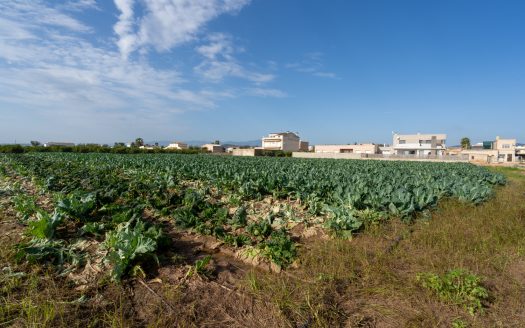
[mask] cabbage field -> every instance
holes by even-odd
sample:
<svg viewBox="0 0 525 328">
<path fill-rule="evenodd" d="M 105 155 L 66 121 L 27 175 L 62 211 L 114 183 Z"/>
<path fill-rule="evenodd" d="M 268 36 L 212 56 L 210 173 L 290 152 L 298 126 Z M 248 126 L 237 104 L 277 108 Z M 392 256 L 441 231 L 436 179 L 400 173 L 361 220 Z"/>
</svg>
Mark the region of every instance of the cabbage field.
<svg viewBox="0 0 525 328">
<path fill-rule="evenodd" d="M 121 155 L 111 154 L 36 153 L 15 155 L 0 155 L 0 195 L 5 201 L 3 207 L 15 208 L 19 222 L 26 227 L 25 236 L 17 246 L 17 258 L 21 261 L 51 265 L 60 273 L 78 272 L 97 264 L 100 272 L 110 272 L 115 281 L 158 264 L 158 255 L 173 243 L 172 231 L 195 233 L 215 240 L 240 258 L 256 258 L 278 269 L 287 267 L 295 263 L 299 246 L 316 232 L 330 238 L 347 238 L 367 227 L 395 217 L 410 221 L 422 216 L 429 217 L 440 199 L 455 198 L 467 203 L 478 204 L 492 197 L 494 186 L 506 184 L 504 176 L 470 164 L 453 163 L 275 158 L 246 158 L 204 155 L 150 154 Z"/>
</svg>

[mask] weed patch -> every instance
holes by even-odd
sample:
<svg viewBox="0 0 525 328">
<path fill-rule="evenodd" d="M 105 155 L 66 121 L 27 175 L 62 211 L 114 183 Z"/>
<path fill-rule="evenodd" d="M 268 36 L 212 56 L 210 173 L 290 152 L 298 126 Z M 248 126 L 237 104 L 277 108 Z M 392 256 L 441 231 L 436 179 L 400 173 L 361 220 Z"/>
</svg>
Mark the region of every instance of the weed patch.
<svg viewBox="0 0 525 328">
<path fill-rule="evenodd" d="M 432 273 L 421 273 L 417 275 L 416 279 L 423 287 L 428 289 L 438 296 L 441 300 L 445 302 L 463 306 L 472 315 L 483 312 L 483 302 L 487 301 L 489 294 L 487 290 L 481 284 L 481 277 L 461 269 L 455 269 L 445 273 L 444 275 L 440 275 Z"/>
</svg>

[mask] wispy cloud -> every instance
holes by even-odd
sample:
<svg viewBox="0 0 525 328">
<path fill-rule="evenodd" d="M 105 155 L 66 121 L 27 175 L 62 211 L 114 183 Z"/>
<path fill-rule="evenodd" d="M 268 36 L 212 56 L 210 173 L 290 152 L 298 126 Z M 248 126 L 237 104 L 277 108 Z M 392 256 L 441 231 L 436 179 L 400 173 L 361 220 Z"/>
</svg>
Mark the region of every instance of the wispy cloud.
<svg viewBox="0 0 525 328">
<path fill-rule="evenodd" d="M 208 43 L 197 47 L 195 50 L 205 58 L 199 65 L 195 67 L 195 71 L 200 75 L 206 79 L 213 82 L 220 82 L 226 77 L 235 77 L 247 80 L 256 84 L 267 83 L 276 77 L 272 74 L 260 73 L 246 68 L 239 63 L 234 54 L 243 50 L 241 49 L 236 49 L 233 44 L 231 37 L 223 33 L 215 33 L 208 36 Z"/>
<path fill-rule="evenodd" d="M 119 20 L 115 26 L 115 32 L 119 38 L 118 44 L 122 55 L 125 59 L 136 50 L 147 51 L 150 46 L 159 51 L 167 51 L 176 46 L 195 39 L 203 26 L 213 19 L 223 14 L 235 14 L 251 1 L 247 0 L 145 0 L 141 1 L 129 0 L 114 0 L 121 13 Z M 133 7 L 141 6 L 143 16 L 138 16 Z"/>
<path fill-rule="evenodd" d="M 142 108 L 154 108 L 158 111 L 178 111 L 180 107 L 188 108 L 197 107 L 214 107 L 214 99 L 211 94 L 184 88 L 184 81 L 180 73 L 172 69 L 157 69 L 142 61 L 122 60 L 119 52 L 94 46 L 83 37 L 82 33 L 89 33 L 90 29 L 64 11 L 47 7 L 40 1 L 29 2 L 13 1 L 10 6 L 2 2 L 0 16 L 0 100 L 13 103 L 39 107 L 59 107 L 103 109 Z M 61 29 L 43 28 L 51 25 Z M 3 66 L 1 60 L 6 61 Z"/>
<path fill-rule="evenodd" d="M 320 52 L 313 52 L 305 54 L 301 60 L 296 62 L 287 64 L 285 67 L 293 70 L 300 73 L 310 74 L 314 76 L 326 78 L 337 78 L 336 74 L 332 72 L 326 71 L 324 67 L 324 59 L 323 61 L 324 54 Z"/>
<path fill-rule="evenodd" d="M 262 97 L 280 98 L 284 98 L 288 96 L 286 92 L 277 89 L 265 88 L 249 88 L 246 92 L 250 95 Z"/>
<path fill-rule="evenodd" d="M 69 0 L 71 1 L 67 1 L 62 5 L 58 7 L 66 10 L 77 11 L 81 11 L 87 9 L 95 9 L 100 10 L 100 9 L 97 4 L 97 0 Z"/>
<path fill-rule="evenodd" d="M 243 96 L 270 97 L 280 98 L 287 95 L 282 91 L 261 86 L 273 80 L 275 76 L 244 65 L 236 58 L 244 50 L 234 45 L 231 35 L 203 31 L 205 24 L 222 13 L 234 14 L 247 4 L 247 0 L 114 0 L 119 11 L 113 31 L 119 38 L 106 37 L 101 41 L 94 29 L 79 18 L 86 10 L 100 10 L 95 0 L 73 0 L 57 3 L 41 0 L 0 0 L 0 113 L 4 119 L 0 121 L 0 130 L 6 131 L 13 126 L 6 118 L 20 120 L 28 114 L 14 115 L 13 109 L 46 116 L 49 123 L 59 119 L 74 126 L 76 130 L 97 128 L 96 121 L 103 121 L 106 129 L 126 130 L 131 124 L 156 131 L 172 131 L 175 114 L 188 111 L 215 108 L 220 100 Z M 197 45 L 194 49 L 202 60 L 190 74 L 198 74 L 203 80 L 194 79 L 171 67 L 160 67 L 151 63 L 147 52 L 168 50 L 190 41 Z M 242 79 L 247 85 L 229 86 L 215 83 L 227 77 Z M 24 127 L 32 131 L 41 128 L 36 121 Z M 131 56 L 135 51 L 140 52 L 140 56 Z"/>
<path fill-rule="evenodd" d="M 0 15 L 10 19 L 15 22 L 22 22 L 26 26 L 35 28 L 38 27 L 58 27 L 67 29 L 76 32 L 87 32 L 92 29 L 78 20 L 64 13 L 56 8 L 50 7 L 38 0 L 29 1 L 15 0 L 6 1 L 0 2 Z"/>
</svg>

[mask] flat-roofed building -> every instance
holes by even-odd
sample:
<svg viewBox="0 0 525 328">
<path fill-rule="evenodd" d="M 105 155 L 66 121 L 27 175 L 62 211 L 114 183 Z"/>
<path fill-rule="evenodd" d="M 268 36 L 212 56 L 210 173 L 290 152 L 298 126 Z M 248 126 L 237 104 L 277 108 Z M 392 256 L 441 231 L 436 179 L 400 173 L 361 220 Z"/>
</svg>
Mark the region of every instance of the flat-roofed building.
<svg viewBox="0 0 525 328">
<path fill-rule="evenodd" d="M 75 143 L 65 142 L 48 142 L 43 144 L 44 147 L 50 147 L 54 146 L 65 147 L 71 147 L 75 146 Z"/>
<path fill-rule="evenodd" d="M 498 151 L 498 162 L 514 162 L 516 155 L 516 147 L 517 139 L 504 139 L 497 136 L 495 141 L 493 143 L 493 149 Z"/>
<path fill-rule="evenodd" d="M 271 133 L 267 136 L 262 138 L 262 149 L 267 150 L 295 151 L 299 151 L 305 147 L 301 145 L 301 141 L 297 133 L 291 132 L 280 132 L 278 133 Z M 308 145 L 306 143 L 306 150 L 308 149 Z"/>
<path fill-rule="evenodd" d="M 383 155 L 388 156 L 393 154 L 393 147 L 391 146 L 379 146 L 378 149 L 378 153 Z"/>
<path fill-rule="evenodd" d="M 375 144 L 350 144 L 346 145 L 315 145 L 314 151 L 317 153 L 345 153 L 366 154 L 377 154 L 379 151 L 379 146 Z"/>
<path fill-rule="evenodd" d="M 188 149 L 188 145 L 186 143 L 174 141 L 175 142 L 170 143 L 169 145 L 164 148 L 166 149 L 172 149 L 177 150 Z"/>
<path fill-rule="evenodd" d="M 221 145 L 217 144 L 205 144 L 200 147 L 204 149 L 205 149 L 209 152 L 214 153 L 224 153 L 225 151 L 223 147 Z"/>
<path fill-rule="evenodd" d="M 302 141 L 301 139 L 300 144 L 300 149 L 298 150 L 303 151 L 309 151 L 309 142 L 307 141 Z"/>
<path fill-rule="evenodd" d="M 408 134 L 396 134 L 393 135 L 393 144 L 392 146 L 394 154 L 399 155 L 431 156 L 441 156 L 445 154 L 447 134 L 423 134 L 419 133 L 410 135 Z"/>
<path fill-rule="evenodd" d="M 525 161 L 525 146 L 516 146 L 516 160 L 519 161 Z"/>
</svg>

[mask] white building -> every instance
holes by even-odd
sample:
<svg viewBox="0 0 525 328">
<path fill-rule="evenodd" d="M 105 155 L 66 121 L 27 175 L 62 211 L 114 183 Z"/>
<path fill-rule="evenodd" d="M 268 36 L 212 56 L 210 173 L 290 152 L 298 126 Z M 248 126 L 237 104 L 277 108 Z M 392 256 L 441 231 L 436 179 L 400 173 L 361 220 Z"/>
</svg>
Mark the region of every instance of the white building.
<svg viewBox="0 0 525 328">
<path fill-rule="evenodd" d="M 74 143 L 64 142 L 48 142 L 43 144 L 44 147 L 58 146 L 65 147 L 72 147 L 76 145 Z"/>
<path fill-rule="evenodd" d="M 188 149 L 188 145 L 186 143 L 178 142 L 172 142 L 174 143 L 170 143 L 167 147 L 166 145 L 165 149 L 172 149 L 177 150 Z"/>
<path fill-rule="evenodd" d="M 305 141 L 301 141 L 297 133 L 291 132 L 287 131 L 289 132 L 271 133 L 267 136 L 262 138 L 262 148 L 265 150 L 271 150 L 294 151 L 298 151 L 302 150 L 307 151 L 308 149 L 308 143 Z"/>
<path fill-rule="evenodd" d="M 516 146 L 516 160 L 519 161 L 525 161 L 525 146 Z"/>
<path fill-rule="evenodd" d="M 393 135 L 393 153 L 396 155 L 435 156 L 441 156 L 445 154 L 447 134 L 421 134 L 419 133 L 411 135 L 402 135 L 397 133 Z"/>
<path fill-rule="evenodd" d="M 201 146 L 201 148 L 205 149 L 209 152 L 214 153 L 224 153 L 225 150 L 224 149 L 221 145 L 217 144 L 205 144 Z"/>
</svg>

